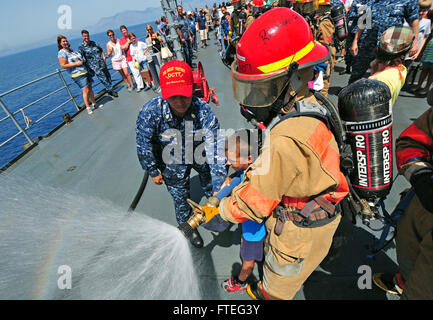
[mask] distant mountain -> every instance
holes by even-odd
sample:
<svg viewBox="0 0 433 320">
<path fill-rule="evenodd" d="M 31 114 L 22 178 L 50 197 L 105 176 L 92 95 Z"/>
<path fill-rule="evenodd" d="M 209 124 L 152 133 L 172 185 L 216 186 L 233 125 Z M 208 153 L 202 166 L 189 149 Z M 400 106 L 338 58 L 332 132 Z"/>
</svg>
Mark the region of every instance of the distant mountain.
<svg viewBox="0 0 433 320">
<path fill-rule="evenodd" d="M 131 26 L 141 24 L 148 22 L 154 22 L 163 15 L 162 9 L 159 7 L 154 7 L 152 8 L 148 8 L 142 11 L 125 11 L 118 13 L 114 16 L 101 18 L 95 25 L 82 26 L 79 30 L 65 30 L 61 33 L 70 39 L 78 38 L 82 29 L 86 29 L 91 33 L 95 33 L 104 32 L 108 29 L 112 29 L 116 32 L 121 25 Z M 57 34 L 51 36 L 33 43 L 26 43 L 25 47 L 22 45 L 15 47 L 10 47 L 4 46 L 4 50 L 0 51 L 0 57 L 11 54 L 17 53 L 21 51 L 38 48 L 50 44 L 52 44 L 57 35 Z M 219 4 L 223 1 L 203 0 L 184 0 L 177 3 L 182 3 L 185 11 L 190 11 L 196 8 L 204 7 L 208 5 L 210 9 L 214 4 Z"/>
<path fill-rule="evenodd" d="M 154 8 L 148 8 L 142 11 L 127 11 L 121 12 L 111 17 L 106 17 L 101 19 L 94 25 L 87 27 L 89 32 L 96 33 L 103 32 L 110 28 L 112 29 L 120 27 L 122 25 L 131 26 L 146 23 L 144 22 L 154 21 L 164 15 L 160 7 L 156 7 Z M 182 3 L 185 11 L 190 11 L 196 8 L 205 7 L 207 4 L 210 9 L 214 4 L 220 4 L 222 1 L 206 0 L 186 0 L 182 1 L 178 1 L 178 3 Z"/>
<path fill-rule="evenodd" d="M 118 29 L 122 25 L 130 26 L 135 25 L 142 24 L 150 21 L 154 21 L 159 18 L 163 15 L 161 8 L 148 8 L 143 11 L 126 11 L 119 13 L 114 16 L 110 17 L 105 17 L 101 19 L 94 25 L 88 27 L 89 32 L 94 33 L 104 32 L 108 29 Z"/>
</svg>

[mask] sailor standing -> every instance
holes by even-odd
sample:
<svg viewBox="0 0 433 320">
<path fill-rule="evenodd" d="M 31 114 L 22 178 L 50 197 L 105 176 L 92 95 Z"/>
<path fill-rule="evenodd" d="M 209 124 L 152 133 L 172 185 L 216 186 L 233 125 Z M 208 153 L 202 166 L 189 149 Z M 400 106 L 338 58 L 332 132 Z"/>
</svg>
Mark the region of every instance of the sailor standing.
<svg viewBox="0 0 433 320">
<path fill-rule="evenodd" d="M 118 94 L 113 90 L 113 86 L 111 76 L 106 65 L 106 57 L 104 52 L 102 48 L 95 42 L 90 40 L 89 33 L 87 30 L 82 30 L 83 42 L 78 46 L 78 51 L 85 59 L 85 64 L 88 70 L 95 75 L 96 75 L 101 82 L 105 87 L 109 95 L 114 97 L 118 97 Z"/>
<path fill-rule="evenodd" d="M 160 73 L 160 83 L 162 95 L 151 99 L 143 106 L 138 116 L 136 131 L 137 153 L 143 169 L 148 171 L 154 183 L 158 185 L 165 184 L 174 201 L 177 222 L 181 224 L 187 221 L 193 211 L 186 200 L 190 197 L 190 174 L 192 169 L 198 172 L 201 185 L 206 197 L 212 196 L 214 192 L 217 192 L 224 181 L 227 173 L 224 151 L 224 136 L 218 137 L 219 122 L 209 105 L 201 99 L 192 95 L 193 81 L 192 71 L 188 64 L 182 61 L 172 60 L 163 66 Z M 197 247 L 203 247 L 203 241 L 196 229 L 190 239 L 193 245 Z M 222 147 L 219 153 L 218 145 Z"/>
<path fill-rule="evenodd" d="M 409 52 L 410 58 L 418 52 L 419 16 L 419 5 L 418 1 L 408 0 L 362 0 L 361 4 L 367 8 L 365 14 L 359 18 L 357 28 L 351 48 L 351 54 L 353 55 L 352 72 L 349 80 L 349 84 L 363 77 L 370 65 L 370 63 L 374 58 L 372 54 L 372 48 L 379 46 L 382 33 L 390 27 L 395 26 L 403 26 L 405 20 L 408 22 L 415 36 L 415 39 Z M 365 38 L 359 44 L 359 38 L 364 32 L 366 30 Z"/>
</svg>

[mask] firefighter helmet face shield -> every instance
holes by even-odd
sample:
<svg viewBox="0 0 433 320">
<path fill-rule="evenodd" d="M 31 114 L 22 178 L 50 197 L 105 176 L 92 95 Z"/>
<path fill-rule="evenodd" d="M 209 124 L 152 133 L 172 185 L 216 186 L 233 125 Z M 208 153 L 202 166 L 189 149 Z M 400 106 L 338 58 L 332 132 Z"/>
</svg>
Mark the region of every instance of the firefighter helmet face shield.
<svg viewBox="0 0 433 320">
<path fill-rule="evenodd" d="M 237 61 L 234 61 L 231 68 L 234 98 L 240 105 L 251 107 L 264 107 L 271 106 L 280 96 L 285 88 L 287 87 L 294 72 L 297 68 L 297 64 L 295 63 L 291 65 L 292 67 L 282 69 L 272 72 L 264 74 L 247 74 L 238 72 L 238 66 Z"/>
</svg>

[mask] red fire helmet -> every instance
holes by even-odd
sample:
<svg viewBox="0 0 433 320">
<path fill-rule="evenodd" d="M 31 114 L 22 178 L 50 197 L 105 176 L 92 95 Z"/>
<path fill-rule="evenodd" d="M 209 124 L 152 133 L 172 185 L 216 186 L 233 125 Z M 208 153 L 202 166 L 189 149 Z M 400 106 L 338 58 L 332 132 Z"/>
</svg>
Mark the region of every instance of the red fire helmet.
<svg viewBox="0 0 433 320">
<path fill-rule="evenodd" d="M 325 46 L 314 40 L 312 32 L 307 22 L 301 15 L 286 7 L 278 7 L 268 11 L 255 20 L 243 35 L 237 46 L 237 58 L 232 66 L 232 75 L 234 95 L 235 99 L 241 104 L 249 106 L 269 106 L 277 99 L 289 82 L 291 75 L 289 71 L 293 62 L 297 63 L 301 69 L 327 61 L 330 57 L 330 50 Z M 262 95 L 263 102 L 257 99 L 257 94 L 250 94 L 255 90 L 267 91 Z"/>
</svg>

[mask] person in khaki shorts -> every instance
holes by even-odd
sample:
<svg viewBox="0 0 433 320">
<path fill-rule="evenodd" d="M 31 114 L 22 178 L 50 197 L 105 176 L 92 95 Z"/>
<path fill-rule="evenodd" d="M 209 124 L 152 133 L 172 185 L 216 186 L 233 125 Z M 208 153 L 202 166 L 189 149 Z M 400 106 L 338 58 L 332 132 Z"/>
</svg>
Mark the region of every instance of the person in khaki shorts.
<svg viewBox="0 0 433 320">
<path fill-rule="evenodd" d="M 305 281 L 327 255 L 331 246 L 333 237 L 341 218 L 337 204 L 348 195 L 348 184 L 340 168 L 338 145 L 331 131 L 323 121 L 302 113 L 308 110 L 320 113 L 323 109 L 307 86 L 313 75 L 313 66 L 328 60 L 330 56 L 328 48 L 315 41 L 308 23 L 296 12 L 283 6 L 267 11 L 247 29 L 237 45 L 237 58 L 232 67 L 232 76 L 234 97 L 241 107 L 241 114 L 263 131 L 266 137 L 259 156 L 245 173 L 244 180 L 235 188 L 230 196 L 222 199 L 218 207 L 219 214 L 222 219 L 237 224 L 249 220 L 265 223 L 267 233 L 264 243 L 264 268 L 262 280 L 248 285 L 247 292 L 254 299 L 292 299 Z M 204 208 L 205 212 L 213 209 Z"/>
<path fill-rule="evenodd" d="M 199 30 L 200 38 L 202 42 L 202 48 L 208 47 L 206 41 L 208 37 L 208 25 L 207 25 L 205 16 L 203 10 L 200 9 L 199 14 L 199 15 L 197 18 L 197 29 Z"/>
<path fill-rule="evenodd" d="M 433 108 L 429 108 L 406 129 L 402 133 L 396 141 L 396 158 L 398 171 L 403 174 L 413 187 L 403 199 L 408 204 L 403 214 L 397 221 L 396 246 L 397 256 L 400 272 L 396 274 L 380 273 L 373 276 L 374 283 L 387 292 L 400 295 L 402 299 L 433 300 L 433 167 L 432 163 L 433 145 Z M 429 90 L 427 101 L 433 107 L 433 90 Z"/>
</svg>

